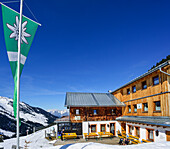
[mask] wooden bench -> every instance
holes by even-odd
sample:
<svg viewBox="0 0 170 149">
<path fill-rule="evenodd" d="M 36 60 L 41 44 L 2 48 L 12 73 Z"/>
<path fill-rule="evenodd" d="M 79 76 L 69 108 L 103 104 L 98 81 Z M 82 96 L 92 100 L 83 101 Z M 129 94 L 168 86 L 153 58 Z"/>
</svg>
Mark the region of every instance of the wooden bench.
<svg viewBox="0 0 170 149">
<path fill-rule="evenodd" d="M 131 144 L 139 144 L 135 141 L 131 141 Z"/>
<path fill-rule="evenodd" d="M 129 135 L 128 139 L 131 140 L 131 144 L 138 144 L 142 142 L 139 141 L 139 137 L 135 136 L 129 134 Z"/>
<path fill-rule="evenodd" d="M 99 134 L 93 133 L 83 133 L 86 141 L 88 141 L 86 140 L 90 138 L 93 137 L 91 138 L 96 138 L 97 141 L 98 135 Z"/>
<path fill-rule="evenodd" d="M 139 137 L 133 136 L 134 135 L 129 135 L 129 137 L 139 140 Z"/>
<path fill-rule="evenodd" d="M 47 133 L 45 138 L 50 141 L 53 140 L 57 139 L 55 138 L 57 137 L 53 136 L 49 133 Z"/>
<path fill-rule="evenodd" d="M 63 137 L 62 135 L 63 139 L 63 140 L 70 139 L 74 139 L 74 141 L 77 137 L 77 134 L 75 133 L 63 133 Z"/>
<path fill-rule="evenodd" d="M 118 137 L 121 139 L 124 139 L 126 137 L 122 136 L 119 135 Z"/>
<path fill-rule="evenodd" d="M 98 132 L 99 136 L 101 139 L 102 141 L 102 137 L 108 137 L 112 138 L 113 136 L 113 134 L 109 132 Z"/>
<path fill-rule="evenodd" d="M 146 143 L 150 143 L 152 141 L 150 141 L 143 139 L 142 138 L 142 142 Z"/>
<path fill-rule="evenodd" d="M 138 144 L 142 143 L 138 140 L 135 140 L 131 141 L 131 144 Z"/>
<path fill-rule="evenodd" d="M 127 132 L 122 130 L 122 134 L 127 134 L 125 133 Z"/>
<path fill-rule="evenodd" d="M 123 135 L 121 136 L 125 135 L 126 137 L 126 131 L 122 131 L 122 133 L 120 133 L 119 129 L 117 132 L 118 135 Z"/>
</svg>

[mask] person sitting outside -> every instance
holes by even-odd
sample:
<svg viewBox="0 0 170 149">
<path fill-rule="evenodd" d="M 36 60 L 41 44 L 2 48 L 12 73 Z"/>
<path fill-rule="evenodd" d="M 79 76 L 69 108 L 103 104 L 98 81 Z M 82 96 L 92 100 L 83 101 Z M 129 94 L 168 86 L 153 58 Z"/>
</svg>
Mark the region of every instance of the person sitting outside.
<svg viewBox="0 0 170 149">
<path fill-rule="evenodd" d="M 128 138 L 126 138 L 124 143 L 126 144 L 124 145 L 128 145 L 129 143 L 129 142 Z"/>
<path fill-rule="evenodd" d="M 119 144 L 122 145 L 123 145 L 123 138 L 120 138 Z"/>
<path fill-rule="evenodd" d="M 61 140 L 63 141 L 64 128 L 61 130 Z"/>
</svg>

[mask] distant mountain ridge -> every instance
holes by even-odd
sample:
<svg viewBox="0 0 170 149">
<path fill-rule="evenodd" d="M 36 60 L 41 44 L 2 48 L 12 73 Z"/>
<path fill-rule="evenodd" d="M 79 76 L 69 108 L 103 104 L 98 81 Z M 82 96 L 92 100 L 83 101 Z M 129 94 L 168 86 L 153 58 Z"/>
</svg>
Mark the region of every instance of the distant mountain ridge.
<svg viewBox="0 0 170 149">
<path fill-rule="evenodd" d="M 37 107 L 33 107 L 23 102 L 20 102 L 20 115 L 21 123 L 20 130 L 21 135 L 25 135 L 27 130 L 29 130 L 29 133 L 33 131 L 33 127 L 38 128 L 36 127 L 41 127 L 46 126 L 49 124 L 53 123 L 58 117 L 53 115 L 46 111 L 42 109 Z M 15 135 L 16 129 L 16 121 L 14 117 L 13 110 L 13 99 L 5 97 L 1 97 L 0 95 L 0 132 L 3 132 L 6 137 L 10 137 L 14 135 Z"/>
<path fill-rule="evenodd" d="M 55 116 L 56 116 L 60 118 L 64 116 L 68 116 L 69 114 L 69 110 L 68 109 L 62 110 L 53 109 L 51 110 L 47 110 L 47 111 Z"/>
</svg>

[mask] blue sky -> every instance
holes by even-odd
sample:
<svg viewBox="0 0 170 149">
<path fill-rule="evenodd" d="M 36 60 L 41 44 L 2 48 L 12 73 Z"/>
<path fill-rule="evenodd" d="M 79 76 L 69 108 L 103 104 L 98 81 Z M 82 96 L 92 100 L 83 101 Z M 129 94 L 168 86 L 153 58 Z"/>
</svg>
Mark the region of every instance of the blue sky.
<svg viewBox="0 0 170 149">
<path fill-rule="evenodd" d="M 38 20 L 42 25 L 38 29 L 28 56 L 21 78 L 21 101 L 28 103 L 28 104 L 46 109 L 64 109 L 65 96 L 66 92 L 106 92 L 109 90 L 113 90 L 128 82 L 138 76 L 144 73 L 160 60 L 170 54 L 170 0 L 80 0 L 53 0 L 49 1 L 41 0 L 24 0 L 31 9 Z M 6 51 L 2 23 L 2 15 L 0 11 L 0 96 L 13 97 L 13 93 L 14 85 L 11 71 Z M 6 4 L 19 12 L 19 3 Z M 34 19 L 24 4 L 24 15 Z"/>
</svg>

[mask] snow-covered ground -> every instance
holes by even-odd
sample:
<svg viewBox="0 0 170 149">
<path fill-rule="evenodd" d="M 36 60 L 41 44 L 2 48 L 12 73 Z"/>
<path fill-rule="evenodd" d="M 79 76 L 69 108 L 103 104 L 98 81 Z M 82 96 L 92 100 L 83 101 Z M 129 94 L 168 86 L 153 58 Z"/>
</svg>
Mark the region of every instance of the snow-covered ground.
<svg viewBox="0 0 170 149">
<path fill-rule="evenodd" d="M 29 136 L 20 137 L 20 146 L 24 147 L 27 144 L 24 142 L 31 142 L 28 144 L 29 148 L 30 149 L 38 149 L 43 147 L 44 148 L 48 148 L 53 146 L 50 143 L 49 145 L 49 141 L 45 139 L 45 133 L 44 131 L 46 130 L 40 130 L 42 131 L 38 131 L 33 134 L 27 135 Z M 16 138 L 13 138 L 11 139 L 6 140 L 2 143 L 0 143 L 0 146 L 3 146 L 4 148 L 5 149 L 11 149 L 12 147 L 12 145 L 16 145 Z"/>
<path fill-rule="evenodd" d="M 134 145 L 123 146 L 117 145 L 109 145 L 97 143 L 90 142 L 86 143 L 79 143 L 64 145 L 53 146 L 54 141 L 51 142 L 45 139 L 45 130 L 48 131 L 50 130 L 48 129 L 53 129 L 51 128 L 53 127 L 42 130 L 41 130 L 33 134 L 27 136 L 21 137 L 20 138 L 20 146 L 24 147 L 27 144 L 24 142 L 31 142 L 27 145 L 29 146 L 28 149 L 110 149 L 114 148 L 119 149 L 156 149 L 170 149 L 170 142 L 149 143 Z M 2 143 L 0 143 L 0 146 L 4 147 L 4 149 L 11 149 L 12 145 L 15 145 L 16 143 L 16 139 L 15 138 L 6 140 Z"/>
<path fill-rule="evenodd" d="M 63 148 L 61 149 L 66 149 L 66 148 L 69 149 L 114 149 L 112 148 L 119 149 L 138 149 L 136 148 L 141 149 L 163 149 L 161 148 L 166 149 L 170 149 L 170 142 L 154 143 L 141 144 L 135 145 L 128 145 L 124 146 L 116 145 L 110 145 L 95 143 L 91 142 L 89 143 L 79 143 L 73 144 L 65 148 L 63 146 Z M 57 148 L 54 147 L 52 148 L 49 149 L 59 149 L 61 148 L 57 146 Z"/>
</svg>

